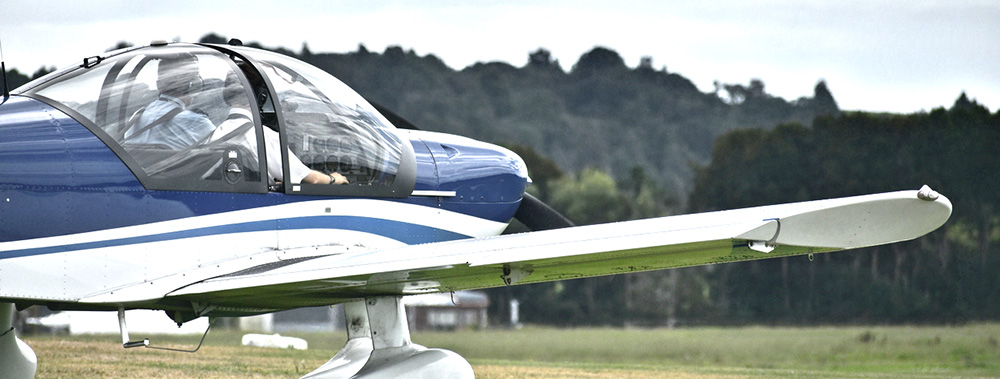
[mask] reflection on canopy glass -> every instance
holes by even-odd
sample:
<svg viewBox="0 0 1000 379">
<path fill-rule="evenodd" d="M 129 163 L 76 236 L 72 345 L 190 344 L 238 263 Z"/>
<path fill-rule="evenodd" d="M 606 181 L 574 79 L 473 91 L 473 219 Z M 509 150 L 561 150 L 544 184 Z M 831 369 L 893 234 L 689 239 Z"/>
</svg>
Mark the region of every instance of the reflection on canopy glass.
<svg viewBox="0 0 1000 379">
<path fill-rule="evenodd" d="M 222 98 L 228 84 L 230 91 L 246 98 L 236 102 L 248 113 L 250 97 L 240 81 L 226 83 L 227 76 L 236 76 L 237 68 L 229 57 L 215 50 L 196 46 L 183 45 L 139 49 L 119 54 L 113 54 L 92 66 L 74 67 L 63 71 L 53 79 L 27 91 L 32 94 L 51 100 L 71 109 L 94 126 L 95 132 L 131 164 L 144 183 L 154 188 L 173 189 L 219 190 L 226 191 L 248 189 L 242 184 L 260 181 L 260 161 L 254 144 L 245 143 L 247 139 L 257 140 L 252 118 L 226 138 L 212 135 L 234 108 Z"/>
<path fill-rule="evenodd" d="M 400 165 L 402 153 L 401 141 L 391 130 L 395 128 L 366 101 L 342 82 L 317 68 L 285 56 L 263 51 L 246 49 L 245 53 L 258 61 L 262 66 L 276 93 L 279 110 L 283 116 L 282 133 L 286 136 L 289 149 L 309 168 L 326 173 L 338 172 L 347 177 L 351 185 L 372 186 L 390 186 L 395 179 Z"/>
</svg>

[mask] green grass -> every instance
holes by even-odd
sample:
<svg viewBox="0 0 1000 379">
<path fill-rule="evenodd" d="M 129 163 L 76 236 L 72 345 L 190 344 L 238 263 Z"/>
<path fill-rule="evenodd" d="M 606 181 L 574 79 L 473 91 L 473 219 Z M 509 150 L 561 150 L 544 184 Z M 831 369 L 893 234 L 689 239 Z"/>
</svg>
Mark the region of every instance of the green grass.
<svg viewBox="0 0 1000 379">
<path fill-rule="evenodd" d="M 480 377 L 495 378 L 525 377 L 978 377 L 1000 376 L 1000 324 L 972 324 L 963 326 L 835 327 L 788 328 L 772 327 L 649 329 L 561 329 L 530 327 L 519 330 L 490 330 L 449 333 L 413 333 L 412 340 L 422 345 L 453 350 L 468 359 Z M 344 333 L 288 333 L 309 340 L 310 350 L 300 351 L 239 347 L 240 331 L 215 330 L 210 334 L 200 352 L 191 354 L 120 348 L 117 335 L 91 336 L 27 336 L 23 338 L 39 355 L 39 378 L 132 377 L 266 378 L 297 377 L 317 367 L 334 355 L 344 342 Z M 153 344 L 192 348 L 198 337 L 153 337 Z"/>
</svg>

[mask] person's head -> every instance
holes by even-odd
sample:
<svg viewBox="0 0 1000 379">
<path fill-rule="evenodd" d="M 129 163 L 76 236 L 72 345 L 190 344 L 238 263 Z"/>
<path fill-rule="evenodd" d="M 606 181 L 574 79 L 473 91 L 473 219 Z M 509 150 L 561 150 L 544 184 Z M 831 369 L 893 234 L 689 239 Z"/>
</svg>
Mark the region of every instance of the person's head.
<svg viewBox="0 0 1000 379">
<path fill-rule="evenodd" d="M 198 70 L 198 60 L 193 54 L 187 53 L 179 53 L 160 58 L 158 65 L 158 73 L 157 86 L 160 93 L 178 98 L 196 93 L 201 90 L 203 82 Z"/>
</svg>

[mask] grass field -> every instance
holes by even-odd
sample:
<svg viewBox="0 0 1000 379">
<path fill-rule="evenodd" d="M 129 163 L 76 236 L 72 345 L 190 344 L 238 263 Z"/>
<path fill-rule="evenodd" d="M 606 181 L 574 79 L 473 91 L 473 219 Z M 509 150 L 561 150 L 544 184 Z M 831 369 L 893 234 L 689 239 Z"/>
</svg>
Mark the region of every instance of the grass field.
<svg viewBox="0 0 1000 379">
<path fill-rule="evenodd" d="M 415 343 L 454 350 L 470 361 L 479 378 L 617 378 L 672 377 L 691 378 L 792 377 L 1000 377 L 1000 324 L 976 324 L 950 327 L 833 327 L 787 328 L 764 327 L 653 329 L 558 329 L 529 327 L 519 330 L 492 330 L 412 334 Z M 239 347 L 240 331 L 213 330 L 199 353 L 191 354 L 142 349 L 122 349 L 118 335 L 72 336 L 23 336 L 24 340 L 35 349 L 39 363 L 38 378 L 296 378 L 319 366 L 335 354 L 346 338 L 343 333 L 287 333 L 309 341 L 309 351 Z M 193 348 L 199 337 L 152 337 L 155 345 Z"/>
</svg>

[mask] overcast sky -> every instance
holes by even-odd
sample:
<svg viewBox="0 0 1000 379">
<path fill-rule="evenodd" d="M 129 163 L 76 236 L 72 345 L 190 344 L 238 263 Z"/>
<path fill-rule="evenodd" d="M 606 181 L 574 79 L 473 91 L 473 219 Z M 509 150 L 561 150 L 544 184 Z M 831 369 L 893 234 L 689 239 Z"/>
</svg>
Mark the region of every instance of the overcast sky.
<svg viewBox="0 0 1000 379">
<path fill-rule="evenodd" d="M 842 109 L 908 113 L 951 105 L 962 91 L 994 111 L 1000 107 L 1000 1 L 986 0 L 918 1 L 714 1 L 709 3 L 682 1 L 388 1 L 164 1 L 98 0 L 78 1 L 4 0 L 0 7 L 0 42 L 7 66 L 29 74 L 43 65 L 62 67 L 88 56 L 98 55 L 120 41 L 143 44 L 155 39 L 193 41 L 210 32 L 299 51 L 305 41 L 314 53 L 356 51 L 359 43 L 376 52 L 394 44 L 423 55 L 432 53 L 457 70 L 478 62 L 503 61 L 519 67 L 526 64 L 528 53 L 541 47 L 550 50 L 566 71 L 591 48 L 599 45 L 617 51 L 632 68 L 645 56 L 652 57 L 654 67 L 685 76 L 704 91 L 711 91 L 714 82 L 747 84 L 752 78 L 762 79 L 767 92 L 791 100 L 810 95 L 818 80 L 825 80 Z"/>
</svg>

